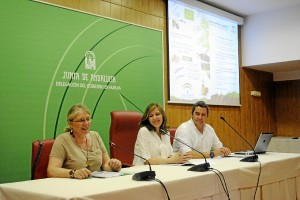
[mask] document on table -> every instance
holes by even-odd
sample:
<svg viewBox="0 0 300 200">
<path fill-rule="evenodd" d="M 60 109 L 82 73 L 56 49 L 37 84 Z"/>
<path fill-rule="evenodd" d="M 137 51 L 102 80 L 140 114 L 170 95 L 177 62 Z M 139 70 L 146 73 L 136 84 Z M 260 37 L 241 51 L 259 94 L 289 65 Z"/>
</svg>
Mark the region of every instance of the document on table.
<svg viewBox="0 0 300 200">
<path fill-rule="evenodd" d="M 117 172 L 101 171 L 95 171 L 90 174 L 94 177 L 101 178 L 106 178 L 117 177 L 123 175 L 123 173 L 121 172 Z"/>
</svg>

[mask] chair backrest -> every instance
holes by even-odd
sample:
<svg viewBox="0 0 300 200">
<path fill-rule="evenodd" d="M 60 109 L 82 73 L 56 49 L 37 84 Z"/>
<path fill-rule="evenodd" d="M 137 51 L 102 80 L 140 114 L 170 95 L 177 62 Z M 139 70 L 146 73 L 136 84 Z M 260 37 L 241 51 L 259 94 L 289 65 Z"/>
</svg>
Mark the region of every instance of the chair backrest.
<svg viewBox="0 0 300 200">
<path fill-rule="evenodd" d="M 142 115 L 140 112 L 132 111 L 113 111 L 109 114 L 111 114 L 110 137 L 110 141 L 121 147 L 121 148 L 117 148 L 116 146 L 110 145 L 110 150 L 111 158 L 115 158 L 119 159 L 122 163 L 124 167 L 128 166 L 132 166 L 133 159 L 134 155 L 133 154 L 136 140 L 139 129 L 139 122 L 141 121 Z M 131 153 L 122 150 L 122 148 L 124 149 L 131 152 L 133 153 Z"/>
<path fill-rule="evenodd" d="M 54 139 L 46 139 L 44 140 L 38 140 L 33 142 L 32 145 L 32 151 L 31 170 L 31 178 L 32 180 L 35 179 L 47 178 L 47 169 L 48 165 L 49 157 L 54 141 Z"/>
<path fill-rule="evenodd" d="M 176 128 L 170 128 L 169 130 L 171 138 L 170 136 L 171 145 L 172 144 L 173 146 L 173 141 L 175 136 Z"/>
</svg>

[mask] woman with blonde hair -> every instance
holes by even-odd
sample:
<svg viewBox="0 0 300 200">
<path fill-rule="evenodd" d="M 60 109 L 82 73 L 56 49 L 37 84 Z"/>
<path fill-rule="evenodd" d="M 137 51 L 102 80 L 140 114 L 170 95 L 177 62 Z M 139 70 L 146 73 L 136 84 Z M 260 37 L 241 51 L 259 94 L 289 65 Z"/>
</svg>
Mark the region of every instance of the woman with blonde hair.
<svg viewBox="0 0 300 200">
<path fill-rule="evenodd" d="M 91 174 L 91 172 L 100 170 L 107 171 L 120 171 L 122 165 L 120 161 L 116 159 L 110 159 L 108 153 L 98 132 L 90 131 L 91 123 L 91 119 L 90 112 L 87 107 L 81 104 L 78 104 L 71 107 L 67 116 L 68 127 L 66 128 L 64 133 L 60 134 L 55 140 L 50 154 L 48 167 L 47 171 L 48 177 L 59 177 L 83 179 L 88 178 Z"/>
</svg>

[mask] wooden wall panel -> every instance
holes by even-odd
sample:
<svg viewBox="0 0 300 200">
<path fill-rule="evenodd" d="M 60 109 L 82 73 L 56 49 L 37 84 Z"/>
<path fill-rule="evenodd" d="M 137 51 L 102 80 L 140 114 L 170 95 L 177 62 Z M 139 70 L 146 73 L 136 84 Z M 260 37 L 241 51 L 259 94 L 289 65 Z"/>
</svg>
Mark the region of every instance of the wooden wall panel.
<svg viewBox="0 0 300 200">
<path fill-rule="evenodd" d="M 265 131 L 271 131 L 276 134 L 273 87 L 272 74 L 270 73 L 257 71 L 240 67 L 241 102 L 241 106 L 236 107 L 222 106 L 210 106 L 210 114 L 207 122 L 214 127 L 217 133 L 226 146 L 230 147 L 234 151 L 244 149 L 249 147 L 233 130 L 220 119 L 220 116 L 224 116 L 229 123 L 254 146 L 259 133 Z M 71 1 L 67 0 L 48 0 L 46 1 L 88 12 L 92 12 L 98 15 L 112 18 L 131 23 L 156 29 L 163 31 L 164 51 L 164 59 L 165 109 L 167 114 L 170 127 L 177 127 L 183 122 L 187 120 L 191 117 L 191 105 L 179 104 L 170 104 L 167 102 L 168 98 L 168 78 L 166 36 L 166 0 L 75 0 Z M 280 134 L 295 132 L 294 129 L 298 129 L 300 125 L 292 127 L 290 131 L 286 131 L 290 125 L 288 122 L 289 117 L 283 121 L 284 116 L 289 115 L 285 110 L 283 105 L 275 105 L 281 108 L 276 114 L 281 115 L 277 119 L 278 124 L 277 128 Z M 249 93 L 253 90 L 261 91 L 262 97 L 252 97 Z M 278 86 L 277 96 L 285 92 L 280 90 Z M 289 113 L 296 109 L 290 108 Z M 299 113 L 293 115 L 294 117 L 299 116 Z M 299 100 L 294 102 L 299 104 Z M 284 99 L 283 102 L 290 100 Z M 299 98 L 299 94 L 296 98 Z"/>
<path fill-rule="evenodd" d="M 277 131 L 278 135 L 294 136 L 300 137 L 300 80 L 294 80 L 292 81 L 286 81 L 278 82 L 274 83 L 275 103 L 275 118 Z"/>
</svg>

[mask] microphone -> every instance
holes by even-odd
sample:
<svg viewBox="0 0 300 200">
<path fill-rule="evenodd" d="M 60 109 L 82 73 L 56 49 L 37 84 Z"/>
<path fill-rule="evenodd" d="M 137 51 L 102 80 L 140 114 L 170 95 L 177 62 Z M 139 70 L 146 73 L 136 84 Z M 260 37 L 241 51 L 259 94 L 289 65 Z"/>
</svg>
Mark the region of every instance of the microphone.
<svg viewBox="0 0 300 200">
<path fill-rule="evenodd" d="M 169 136 L 179 142 L 190 148 L 195 151 L 201 154 L 205 160 L 205 163 L 196 165 L 188 169 L 188 171 L 197 171 L 202 172 L 207 171 L 210 169 L 210 165 L 207 161 L 206 158 L 203 153 L 199 151 L 188 145 L 179 139 L 175 137 L 174 137 L 166 132 L 164 129 L 160 129 L 160 130 L 163 135 L 165 134 Z"/>
<path fill-rule="evenodd" d="M 146 181 L 155 179 L 156 174 L 155 171 L 152 171 L 151 166 L 148 160 L 128 150 L 119 146 L 112 142 L 109 142 L 109 144 L 118 148 L 126 152 L 134 155 L 144 160 L 148 163 L 149 167 L 149 169 L 151 170 L 147 171 L 136 173 L 133 175 L 132 180 L 139 181 Z"/>
<path fill-rule="evenodd" d="M 248 145 L 252 148 L 253 152 L 254 155 L 248 156 L 240 160 L 240 161 L 245 162 L 256 162 L 258 161 L 258 157 L 252 145 L 240 134 L 227 122 L 223 116 L 222 116 L 219 118 L 225 122 L 225 123 L 229 125 L 229 127 L 237 133 Z"/>
</svg>

